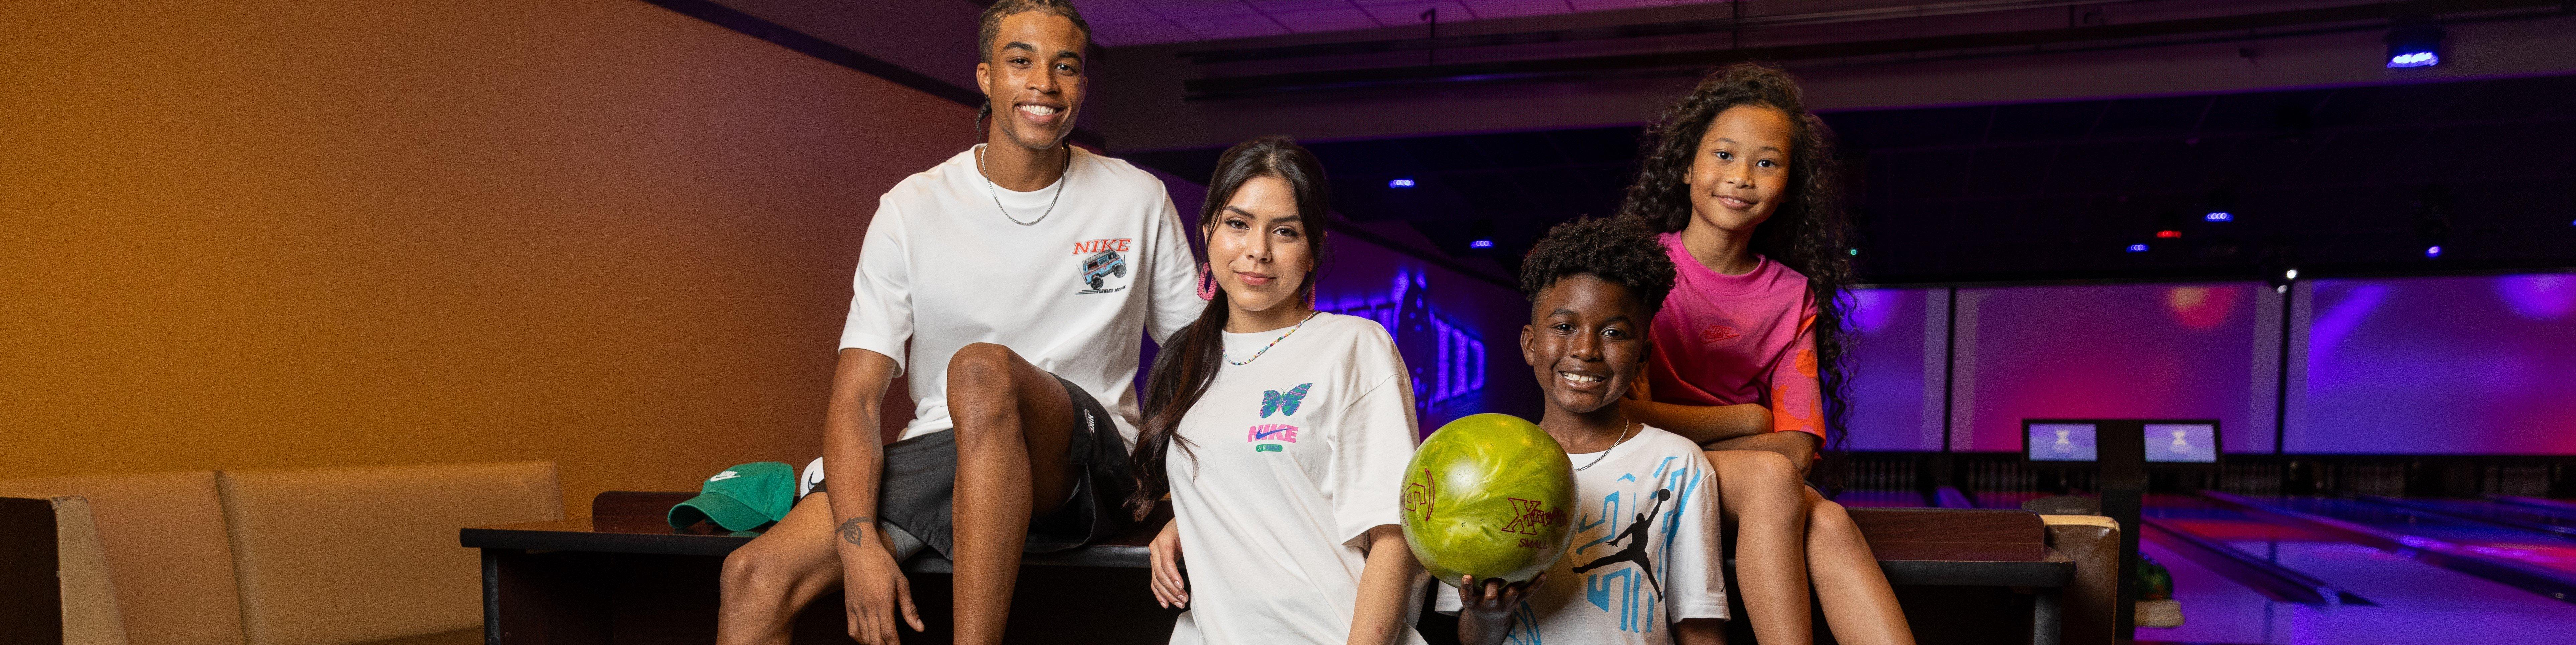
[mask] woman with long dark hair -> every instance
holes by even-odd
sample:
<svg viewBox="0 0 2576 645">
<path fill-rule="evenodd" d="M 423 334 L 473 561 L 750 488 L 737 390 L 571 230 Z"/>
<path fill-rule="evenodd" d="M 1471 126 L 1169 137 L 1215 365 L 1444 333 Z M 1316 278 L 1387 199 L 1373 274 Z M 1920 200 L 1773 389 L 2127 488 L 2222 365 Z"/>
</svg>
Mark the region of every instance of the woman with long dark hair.
<svg viewBox="0 0 2576 645">
<path fill-rule="evenodd" d="M 1740 63 L 1718 70 L 1666 110 L 1646 135 L 1638 174 L 1620 209 L 1652 224 L 1677 267 L 1676 283 L 1650 329 L 1653 346 L 1646 375 L 1623 406 L 1631 417 L 1700 442 L 1718 475 L 1722 513 L 1736 529 L 1737 576 L 1752 630 L 1763 644 L 1811 643 L 1809 581 L 1839 642 L 1906 645 L 1914 642 L 1883 573 L 1845 510 L 1801 481 L 1823 455 L 1838 451 L 1848 410 L 1846 292 L 1854 276 L 1847 255 L 1849 230 L 1829 128 L 1805 108 L 1797 80 L 1776 67 Z"/>
<path fill-rule="evenodd" d="M 1237 145 L 1222 155 L 1197 222 L 1208 255 L 1200 293 L 1211 300 L 1199 319 L 1164 343 L 1150 373 L 1133 470 L 1138 483 L 1128 507 L 1140 520 L 1168 491 L 1175 516 L 1151 543 L 1151 587 L 1160 603 L 1187 608 L 1174 627 L 1173 643 L 1423 643 L 1404 617 L 1418 568 L 1398 528 L 1400 481 L 1417 439 L 1410 379 L 1390 335 L 1370 319 L 1318 312 L 1312 306 L 1316 272 L 1322 263 L 1328 206 L 1325 176 L 1313 155 L 1286 137 L 1263 137 Z"/>
</svg>

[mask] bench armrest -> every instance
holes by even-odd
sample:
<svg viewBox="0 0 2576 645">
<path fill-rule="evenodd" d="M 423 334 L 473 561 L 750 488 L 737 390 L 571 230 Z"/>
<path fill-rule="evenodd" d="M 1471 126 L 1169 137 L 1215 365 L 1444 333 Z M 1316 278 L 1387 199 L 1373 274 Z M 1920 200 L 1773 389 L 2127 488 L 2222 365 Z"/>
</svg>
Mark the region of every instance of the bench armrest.
<svg viewBox="0 0 2576 645">
<path fill-rule="evenodd" d="M 2066 586 L 2062 601 L 2065 645 L 2109 645 L 2118 641 L 2115 631 L 2118 573 L 2122 540 L 2117 522 L 2108 517 L 2092 515 L 2042 515 L 2049 546 L 2076 563 L 2075 577 Z"/>
</svg>

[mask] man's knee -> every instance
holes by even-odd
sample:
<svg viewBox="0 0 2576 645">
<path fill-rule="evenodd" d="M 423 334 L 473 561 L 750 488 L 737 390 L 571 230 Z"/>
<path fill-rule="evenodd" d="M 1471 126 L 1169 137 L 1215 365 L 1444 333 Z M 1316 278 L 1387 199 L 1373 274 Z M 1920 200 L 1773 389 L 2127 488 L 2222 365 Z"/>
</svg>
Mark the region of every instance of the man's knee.
<svg viewBox="0 0 2576 645">
<path fill-rule="evenodd" d="M 754 544 L 738 549 L 727 555 L 723 564 L 720 580 L 721 592 L 726 597 L 740 599 L 783 599 L 788 587 L 783 559 Z"/>
<path fill-rule="evenodd" d="M 1008 386 L 1017 356 L 1007 346 L 991 343 L 972 343 L 962 348 L 952 356 L 948 364 L 947 387 L 951 393 L 981 393 Z"/>
</svg>

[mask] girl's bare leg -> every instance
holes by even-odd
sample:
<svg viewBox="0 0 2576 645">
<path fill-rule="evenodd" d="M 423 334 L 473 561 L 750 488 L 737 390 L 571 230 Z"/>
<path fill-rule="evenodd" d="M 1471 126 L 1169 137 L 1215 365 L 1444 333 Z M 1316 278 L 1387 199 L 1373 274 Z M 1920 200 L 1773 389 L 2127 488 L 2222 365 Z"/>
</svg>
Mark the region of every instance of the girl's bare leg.
<svg viewBox="0 0 2576 645">
<path fill-rule="evenodd" d="M 1836 641 L 1858 645 L 1914 645 L 1909 626 L 1887 580 L 1857 526 L 1842 505 L 1826 499 L 1812 489 L 1801 487 L 1808 512 L 1805 545 L 1807 572 Z M 1739 577 L 1743 560 L 1739 555 Z"/>
<path fill-rule="evenodd" d="M 1807 574 L 1807 491 L 1796 469 L 1784 455 L 1766 450 L 1721 450 L 1705 452 L 1718 478 L 1721 513 L 1736 526 L 1736 569 L 1741 597 L 1756 640 L 1765 645 L 1809 645 L 1813 643 Z"/>
</svg>

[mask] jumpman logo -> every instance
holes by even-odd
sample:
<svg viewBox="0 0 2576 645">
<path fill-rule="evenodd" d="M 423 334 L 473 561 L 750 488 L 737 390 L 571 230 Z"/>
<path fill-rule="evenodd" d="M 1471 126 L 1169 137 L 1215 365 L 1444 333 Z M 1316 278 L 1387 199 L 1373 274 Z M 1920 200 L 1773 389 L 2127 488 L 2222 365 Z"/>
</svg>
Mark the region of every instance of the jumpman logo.
<svg viewBox="0 0 2576 645">
<path fill-rule="evenodd" d="M 1646 552 L 1648 541 L 1646 534 L 1662 502 L 1671 497 L 1670 489 L 1659 489 L 1655 492 L 1653 505 L 1648 511 L 1638 514 L 1630 526 L 1612 541 L 1627 540 L 1627 545 L 1618 552 L 1595 559 L 1583 565 L 1572 568 L 1571 572 L 1579 575 L 1598 568 L 1621 562 L 1632 562 L 1638 565 L 1645 577 L 1649 586 L 1660 591 L 1660 585 L 1656 578 L 1651 561 Z"/>
</svg>

